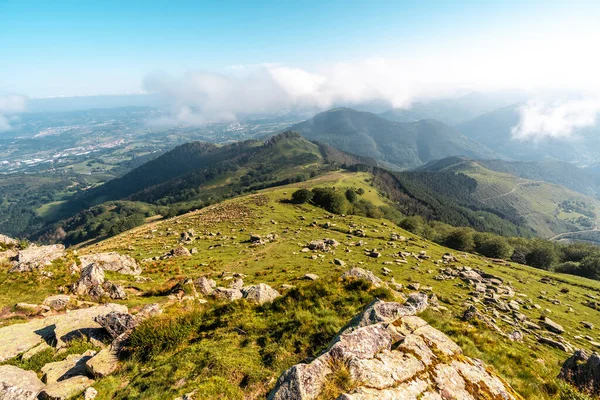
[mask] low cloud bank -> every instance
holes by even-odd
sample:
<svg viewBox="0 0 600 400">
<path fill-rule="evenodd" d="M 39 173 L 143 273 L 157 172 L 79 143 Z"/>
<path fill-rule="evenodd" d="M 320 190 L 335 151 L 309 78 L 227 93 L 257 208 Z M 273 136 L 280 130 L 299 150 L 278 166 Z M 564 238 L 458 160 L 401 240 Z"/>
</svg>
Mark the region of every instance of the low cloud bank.
<svg viewBox="0 0 600 400">
<path fill-rule="evenodd" d="M 522 106 L 518 110 L 520 117 L 520 121 L 512 130 L 513 138 L 520 140 L 537 140 L 545 138 L 566 139 L 573 137 L 578 129 L 594 126 L 598 121 L 598 116 L 600 113 L 600 99 L 596 98 L 583 99 L 564 101 L 554 101 L 550 102 L 537 100 L 533 100 Z"/>
</svg>

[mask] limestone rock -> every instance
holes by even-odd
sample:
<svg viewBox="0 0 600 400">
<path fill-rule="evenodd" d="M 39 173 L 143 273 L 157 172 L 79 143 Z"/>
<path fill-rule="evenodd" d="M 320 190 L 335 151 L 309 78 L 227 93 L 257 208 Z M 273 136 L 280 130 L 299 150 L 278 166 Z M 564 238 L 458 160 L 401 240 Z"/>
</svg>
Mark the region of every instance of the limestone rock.
<svg viewBox="0 0 600 400">
<path fill-rule="evenodd" d="M 85 376 L 76 376 L 71 378 L 57 382 L 47 386 L 46 388 L 42 390 L 39 396 L 39 399 L 44 400 L 67 400 L 81 393 L 93 384 L 93 380 Z"/>
<path fill-rule="evenodd" d="M 93 263 L 88 265 L 83 268 L 79 280 L 73 285 L 72 289 L 73 293 L 80 295 L 86 294 L 90 294 L 90 290 L 96 287 L 100 287 L 105 281 L 104 270 L 97 264 Z"/>
<path fill-rule="evenodd" d="M 5 235 L 1 234 L 0 235 L 0 245 L 4 246 L 5 247 L 15 246 L 18 245 L 19 242 L 17 240 Z"/>
<path fill-rule="evenodd" d="M 0 328 L 0 362 L 7 360 L 31 349 L 44 341 L 54 344 L 58 348 L 65 347 L 65 341 L 80 336 L 85 336 L 95 338 L 101 338 L 105 336 L 105 330 L 93 320 L 96 316 L 107 314 L 112 311 L 127 312 L 127 306 L 112 304 L 107 304 L 99 306 L 75 310 L 65 314 L 51 316 L 39 319 L 34 319 L 25 323 L 15 324 Z"/>
<path fill-rule="evenodd" d="M 255 302 L 259 304 L 263 304 L 267 302 L 272 302 L 276 298 L 280 296 L 279 292 L 268 285 L 261 283 L 257 285 L 248 286 L 241 289 L 244 298 Z"/>
<path fill-rule="evenodd" d="M 85 390 L 84 395 L 84 400 L 94 400 L 98 394 L 98 391 L 92 387 L 89 387 Z"/>
<path fill-rule="evenodd" d="M 545 316 L 542 322 L 542 323 L 547 330 L 550 331 L 554 333 L 561 334 L 565 332 L 564 328 L 560 325 L 549 318 Z"/>
<path fill-rule="evenodd" d="M 600 357 L 596 352 L 589 355 L 584 350 L 576 350 L 573 355 L 564 362 L 558 377 L 577 387 L 579 390 L 588 392 L 596 396 L 600 395 Z"/>
<path fill-rule="evenodd" d="M 308 273 L 304 275 L 303 278 L 305 280 L 315 281 L 319 279 L 319 276 L 315 274 Z"/>
<path fill-rule="evenodd" d="M 118 367 L 118 348 L 110 346 L 101 350 L 94 356 L 86 360 L 85 367 L 88 373 L 95 378 L 100 378 L 105 377 L 113 373 Z"/>
<path fill-rule="evenodd" d="M 112 271 L 129 275 L 139 275 L 142 271 L 135 260 L 131 257 L 127 255 L 121 255 L 115 252 L 108 252 L 104 253 L 100 253 L 81 256 L 79 258 L 83 268 L 84 268 L 91 264 L 96 264 L 106 271 Z"/>
<path fill-rule="evenodd" d="M 35 372 L 23 370 L 17 367 L 10 365 L 0 365 L 0 399 L 5 400 L 32 400 L 36 399 L 39 392 L 46 386 L 40 381 Z"/>
<path fill-rule="evenodd" d="M 241 291 L 237 289 L 226 288 L 222 287 L 217 287 L 213 293 L 216 297 L 230 301 L 234 301 L 235 300 L 240 299 L 244 296 L 243 295 Z"/>
<path fill-rule="evenodd" d="M 101 326 L 106 329 L 112 338 L 116 338 L 124 333 L 133 329 L 137 325 L 137 321 L 135 317 L 128 313 L 118 312 L 112 311 L 107 314 L 98 316 L 93 319 Z"/>
<path fill-rule="evenodd" d="M 351 280 L 362 279 L 370 282 L 372 286 L 377 287 L 383 286 L 384 282 L 370 271 L 365 270 L 361 268 L 356 267 L 342 274 L 341 278 L 344 280 Z"/>
<path fill-rule="evenodd" d="M 85 363 L 97 353 L 91 350 L 89 350 L 83 354 L 70 354 L 65 360 L 61 361 L 48 363 L 42 367 L 41 371 L 43 375 L 42 380 L 48 385 L 76 376 L 82 376 L 86 375 Z"/>
<path fill-rule="evenodd" d="M 214 291 L 215 286 L 216 288 L 216 283 L 214 280 L 206 278 L 207 277 L 200 277 L 194 281 L 194 285 L 197 287 L 199 292 L 203 295 L 211 295 Z"/>
<path fill-rule="evenodd" d="M 55 244 L 57 245 L 40 246 L 32 245 L 24 250 L 20 250 L 17 255 L 13 266 L 9 272 L 27 272 L 44 267 L 51 264 L 55 260 L 63 256 L 65 248 L 63 244 Z"/>
<path fill-rule="evenodd" d="M 45 305 L 49 307 L 54 310 L 61 310 L 65 309 L 71 300 L 71 296 L 67 295 L 53 295 L 55 296 L 50 296 L 46 298 L 43 302 L 43 305 Z"/>
<path fill-rule="evenodd" d="M 424 301 L 416 297 L 407 305 L 375 301 L 338 334 L 327 350 L 308 364 L 297 364 L 284 372 L 269 395 L 268 400 L 312 400 L 319 397 L 333 372 L 343 364 L 358 385 L 351 393 L 343 393 L 337 400 L 398 400 L 419 399 L 426 400 L 490 398 L 508 400 L 521 399 L 508 384 L 487 370 L 482 363 L 464 356 L 459 346 L 443 333 L 428 325 L 426 321 L 406 312 L 414 313 L 423 308 L 416 305 L 426 302 L 427 296 Z"/>
</svg>

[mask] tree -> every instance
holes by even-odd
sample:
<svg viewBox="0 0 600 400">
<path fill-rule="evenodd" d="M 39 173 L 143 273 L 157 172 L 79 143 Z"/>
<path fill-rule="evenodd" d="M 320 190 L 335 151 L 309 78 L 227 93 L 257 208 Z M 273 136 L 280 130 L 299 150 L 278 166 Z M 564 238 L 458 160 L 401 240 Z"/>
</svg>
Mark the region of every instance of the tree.
<svg viewBox="0 0 600 400">
<path fill-rule="evenodd" d="M 592 279 L 600 279 L 600 253 L 595 253 L 584 258 L 581 262 L 579 268 L 580 275 Z"/>
<path fill-rule="evenodd" d="M 309 202 L 314 197 L 313 192 L 307 189 L 299 189 L 292 194 L 292 202 L 298 204 L 303 204 Z"/>
<path fill-rule="evenodd" d="M 405 218 L 400 222 L 399 226 L 404 229 L 417 235 L 421 234 L 423 230 L 424 222 L 423 218 L 419 216 L 411 216 L 406 218 Z"/>
<path fill-rule="evenodd" d="M 526 255 L 525 257 L 526 261 L 526 264 L 536 268 L 547 270 L 551 270 L 554 265 L 558 262 L 558 255 L 556 250 L 550 243 L 541 241 L 537 241 Z"/>
<path fill-rule="evenodd" d="M 514 249 L 510 245 L 506 239 L 502 237 L 496 235 L 487 237 L 476 246 L 476 250 L 481 254 L 485 256 L 493 258 L 508 259 L 512 256 Z"/>
<path fill-rule="evenodd" d="M 348 188 L 345 192 L 345 196 L 347 200 L 351 203 L 357 202 L 356 201 L 358 197 L 357 193 L 351 188 Z"/>
<path fill-rule="evenodd" d="M 474 234 L 472 230 L 468 228 L 458 228 L 451 231 L 444 242 L 446 246 L 457 250 L 464 251 L 470 251 L 474 249 L 475 245 L 474 238 Z"/>
</svg>

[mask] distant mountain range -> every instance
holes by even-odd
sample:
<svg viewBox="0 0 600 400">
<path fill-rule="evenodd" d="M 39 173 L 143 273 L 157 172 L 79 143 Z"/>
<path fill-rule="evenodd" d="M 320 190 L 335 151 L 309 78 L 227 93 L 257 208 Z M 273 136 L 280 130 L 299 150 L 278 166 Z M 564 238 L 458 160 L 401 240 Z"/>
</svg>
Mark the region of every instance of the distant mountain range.
<svg viewBox="0 0 600 400">
<path fill-rule="evenodd" d="M 337 108 L 317 115 L 306 121 L 293 125 L 289 129 L 298 132 L 307 139 L 322 142 L 346 152 L 374 158 L 384 166 L 396 169 L 403 169 L 415 167 L 433 160 L 455 155 L 462 155 L 474 158 L 496 158 L 497 154 L 480 144 L 468 138 L 455 129 L 439 121 L 428 119 L 411 122 L 394 122 L 372 113 L 358 111 L 347 108 Z"/>
</svg>

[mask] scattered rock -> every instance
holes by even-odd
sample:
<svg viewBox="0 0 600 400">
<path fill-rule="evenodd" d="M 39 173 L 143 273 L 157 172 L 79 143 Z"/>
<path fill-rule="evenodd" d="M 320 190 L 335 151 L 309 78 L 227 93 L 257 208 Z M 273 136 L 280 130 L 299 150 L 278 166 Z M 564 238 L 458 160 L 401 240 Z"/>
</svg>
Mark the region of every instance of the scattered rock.
<svg viewBox="0 0 600 400">
<path fill-rule="evenodd" d="M 557 323 L 556 323 L 549 318 L 548 317 L 544 317 L 542 321 L 543 326 L 549 331 L 558 334 L 563 334 L 565 331 L 563 327 Z"/>
<path fill-rule="evenodd" d="M 268 285 L 263 283 L 257 284 L 259 285 L 248 286 L 241 289 L 244 298 L 255 302 L 259 304 L 263 304 L 267 302 L 272 302 L 276 298 L 280 296 L 279 292 Z"/>
<path fill-rule="evenodd" d="M 584 350 L 576 350 L 573 355 L 564 362 L 558 377 L 573 385 L 582 391 L 596 396 L 600 395 L 600 357 L 596 352 L 589 355 Z"/>
<path fill-rule="evenodd" d="M 243 297 L 241 290 L 221 287 L 217 287 L 214 291 L 214 295 L 218 298 L 224 299 L 229 301 L 233 301 L 239 299 Z"/>
<path fill-rule="evenodd" d="M 45 365 L 41 368 L 42 375 L 43 373 L 42 381 L 48 385 L 71 378 L 75 376 L 85 376 L 86 373 L 85 362 L 97 353 L 91 350 L 87 350 L 84 354 L 72 354 L 67 356 L 65 360 L 62 361 L 52 362 Z"/>
<path fill-rule="evenodd" d="M 137 321 L 135 317 L 128 313 L 118 312 L 112 311 L 107 314 L 98 316 L 93 319 L 108 332 L 113 339 L 116 338 L 124 333 L 133 329 L 137 325 Z"/>
<path fill-rule="evenodd" d="M 383 286 L 384 282 L 370 271 L 365 270 L 361 268 L 355 267 L 348 271 L 344 272 L 340 277 L 344 280 L 353 280 L 360 279 L 368 281 L 372 286 L 377 287 Z"/>
<path fill-rule="evenodd" d="M 46 298 L 43 302 L 43 305 L 47 306 L 54 310 L 62 310 L 66 308 L 67 306 L 71 301 L 71 296 L 67 295 L 53 295 L 55 296 L 50 296 Z"/>
<path fill-rule="evenodd" d="M 45 386 L 33 371 L 27 371 L 11 365 L 0 365 L 0 399 L 5 400 L 33 400 L 37 398 L 38 394 Z"/>
<path fill-rule="evenodd" d="M 57 245 L 40 246 L 32 245 L 25 249 L 19 251 L 14 262 L 12 267 L 9 272 L 28 272 L 35 269 L 39 269 L 51 264 L 55 260 L 65 255 L 65 247 L 61 244 L 55 244 Z"/>
<path fill-rule="evenodd" d="M 98 391 L 92 387 L 89 387 L 85 390 L 84 395 L 84 400 L 94 400 L 98 394 Z"/>
<path fill-rule="evenodd" d="M 194 281 L 194 285 L 198 288 L 198 290 L 201 294 L 206 296 L 209 295 L 213 294 L 216 283 L 214 280 L 206 278 L 207 277 L 200 277 Z"/>
<path fill-rule="evenodd" d="M 134 259 L 127 255 L 121 255 L 115 252 L 108 252 L 104 253 L 101 253 L 81 256 L 79 257 L 83 268 L 87 267 L 90 264 L 96 264 L 106 271 L 112 271 L 129 275 L 137 275 L 141 274 L 142 270 Z"/>
<path fill-rule="evenodd" d="M 315 274 L 307 273 L 309 274 L 305 274 L 302 279 L 307 280 L 315 281 L 319 279 L 319 276 Z"/>
<path fill-rule="evenodd" d="M 81 393 L 93 384 L 93 380 L 85 376 L 77 376 L 60 381 L 47 386 L 42 390 L 39 396 L 39 399 L 44 400 L 67 400 Z"/>
</svg>

